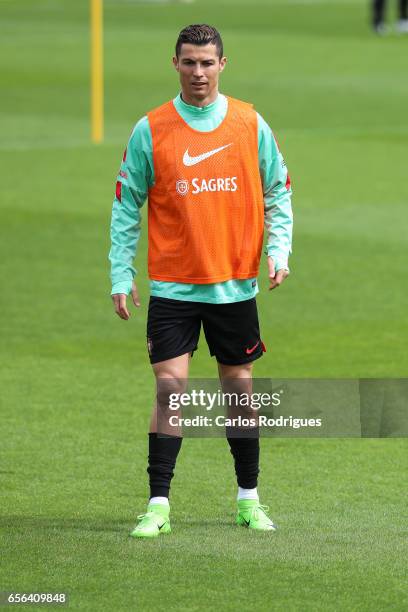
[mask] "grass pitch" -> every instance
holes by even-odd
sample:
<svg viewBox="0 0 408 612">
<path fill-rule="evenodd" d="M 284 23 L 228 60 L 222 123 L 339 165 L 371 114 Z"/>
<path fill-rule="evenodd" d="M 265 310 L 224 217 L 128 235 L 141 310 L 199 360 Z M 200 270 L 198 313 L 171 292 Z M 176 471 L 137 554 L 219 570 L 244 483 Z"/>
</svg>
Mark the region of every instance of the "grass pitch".
<svg viewBox="0 0 408 612">
<path fill-rule="evenodd" d="M 231 458 L 225 440 L 184 440 L 172 492 L 172 536 L 149 542 L 129 540 L 126 535 L 146 503 L 146 434 L 154 386 L 145 348 L 145 326 L 148 291 L 145 232 L 136 261 L 143 307 L 126 324 L 114 315 L 109 295 L 108 264 L 110 210 L 117 168 L 131 127 L 146 111 L 177 94 L 177 78 L 170 61 L 177 32 L 188 23 L 206 21 L 220 28 L 229 62 L 222 78 L 220 91 L 252 102 L 274 129 L 293 179 L 295 223 L 292 275 L 280 290 L 268 293 L 265 262 L 260 277 L 259 312 L 267 354 L 255 364 L 258 377 L 394 377 L 407 375 L 406 207 L 407 81 L 405 77 L 408 39 L 392 35 L 381 40 L 370 34 L 366 2 L 235 2 L 223 0 L 187 3 L 105 2 L 106 140 L 102 146 L 90 146 L 88 110 L 88 3 L 64 0 L 1 0 L 0 66 L 3 86 L 1 106 L 2 308 L 1 331 L 2 383 L 2 569 L 0 590 L 69 592 L 72 610 L 200 610 L 213 607 L 229 611 L 246 605 L 261 610 L 406 610 L 404 572 L 406 532 L 403 477 L 407 466 L 406 440 L 262 440 L 260 492 L 280 530 L 270 538 L 234 527 L 235 487 Z M 203 336 L 190 371 L 194 377 L 216 376 Z"/>
</svg>

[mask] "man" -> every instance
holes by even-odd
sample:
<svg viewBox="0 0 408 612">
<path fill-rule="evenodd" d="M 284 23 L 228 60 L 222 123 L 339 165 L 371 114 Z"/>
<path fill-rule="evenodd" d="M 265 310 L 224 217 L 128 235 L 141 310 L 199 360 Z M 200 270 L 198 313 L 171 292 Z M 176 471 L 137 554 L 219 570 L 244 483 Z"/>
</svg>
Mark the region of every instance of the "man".
<svg viewBox="0 0 408 612">
<path fill-rule="evenodd" d="M 385 18 L 386 0 L 372 0 L 372 23 L 374 31 L 379 35 L 386 33 Z M 396 31 L 402 34 L 408 33 L 408 0 L 398 0 L 398 12 L 399 18 L 396 24 Z"/>
<path fill-rule="evenodd" d="M 270 290 L 279 287 L 288 274 L 288 258 L 291 248 L 292 223 L 290 178 L 271 130 L 251 105 L 221 94 L 218 90 L 219 76 L 226 64 L 221 37 L 215 28 L 205 25 L 191 25 L 182 30 L 178 38 L 173 63 L 180 77 L 181 93 L 173 100 L 150 112 L 136 124 L 124 155 L 118 178 L 112 213 L 111 234 L 112 296 L 116 313 L 125 321 L 131 317 L 125 300 L 131 292 L 134 305 L 140 307 L 132 263 L 140 233 L 140 208 L 148 197 L 148 272 L 152 283 L 147 324 L 147 346 L 156 381 L 165 380 L 176 385 L 188 377 L 189 362 L 196 349 L 202 322 L 211 355 L 216 357 L 221 381 L 251 379 L 252 362 L 260 357 L 265 349 L 260 336 L 255 297 L 264 226 L 268 233 L 267 247 Z M 147 511 L 130 535 L 137 537 L 151 537 L 170 532 L 169 509 L 169 488 L 182 440 L 182 436 L 168 434 L 158 426 L 158 400 L 153 411 L 150 427 L 148 465 L 150 496 Z M 226 435 L 234 461 L 238 485 L 237 523 L 260 531 L 275 531 L 275 526 L 258 499 L 257 480 L 259 469 L 259 433 L 255 435 Z"/>
</svg>

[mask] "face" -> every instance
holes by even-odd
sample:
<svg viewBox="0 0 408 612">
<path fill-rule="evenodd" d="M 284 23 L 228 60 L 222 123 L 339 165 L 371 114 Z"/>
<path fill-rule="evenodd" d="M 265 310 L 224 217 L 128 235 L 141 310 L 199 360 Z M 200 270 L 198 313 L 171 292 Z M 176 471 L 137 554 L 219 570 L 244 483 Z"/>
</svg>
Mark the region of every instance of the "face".
<svg viewBox="0 0 408 612">
<path fill-rule="evenodd" d="M 219 75 L 223 70 L 227 61 L 225 57 L 220 59 L 218 55 L 216 46 L 211 43 L 204 46 L 200 46 L 184 43 L 182 44 L 179 57 L 173 57 L 173 63 L 180 76 L 180 80 L 183 97 L 186 101 L 201 101 L 217 97 Z"/>
</svg>

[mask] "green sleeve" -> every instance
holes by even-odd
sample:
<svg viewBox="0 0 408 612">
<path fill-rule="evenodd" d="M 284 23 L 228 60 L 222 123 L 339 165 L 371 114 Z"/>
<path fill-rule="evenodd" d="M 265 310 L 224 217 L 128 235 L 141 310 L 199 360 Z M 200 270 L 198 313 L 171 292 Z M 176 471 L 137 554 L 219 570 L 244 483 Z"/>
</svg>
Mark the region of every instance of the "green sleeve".
<svg viewBox="0 0 408 612">
<path fill-rule="evenodd" d="M 265 217 L 265 227 L 267 234 L 266 254 L 274 259 L 276 271 L 283 268 L 288 269 L 288 257 L 291 252 L 293 219 L 291 203 L 291 197 L 292 193 L 290 181 L 285 162 L 270 127 L 258 113 L 258 143 L 259 165 L 263 188 Z"/>
<path fill-rule="evenodd" d="M 117 177 L 116 194 L 113 202 L 110 233 L 111 237 L 111 246 L 109 254 L 109 259 L 111 263 L 111 275 L 112 289 L 111 294 L 120 293 L 129 294 L 136 271 L 133 265 L 141 230 L 141 214 L 140 210 L 146 199 L 149 187 L 154 184 L 154 176 L 152 154 L 152 141 L 150 128 L 147 117 L 143 117 L 136 125 L 133 130 L 123 157 L 119 173 Z"/>
</svg>

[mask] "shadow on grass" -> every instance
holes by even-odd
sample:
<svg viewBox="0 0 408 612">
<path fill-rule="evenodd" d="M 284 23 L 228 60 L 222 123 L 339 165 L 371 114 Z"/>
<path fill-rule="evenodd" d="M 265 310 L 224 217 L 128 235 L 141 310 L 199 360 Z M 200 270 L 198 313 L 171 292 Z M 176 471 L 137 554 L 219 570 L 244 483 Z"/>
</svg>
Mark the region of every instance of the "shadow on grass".
<svg viewBox="0 0 408 612">
<path fill-rule="evenodd" d="M 121 532 L 130 528 L 133 523 L 128 518 L 124 519 L 113 520 L 89 518 L 69 518 L 14 516 L 5 516 L 0 518 L 0 528 L 19 529 L 63 530 L 72 530 L 102 532 Z"/>
<path fill-rule="evenodd" d="M 172 524 L 178 525 L 182 525 L 187 528 L 191 526 L 192 527 L 200 526 L 207 527 L 215 527 L 220 526 L 224 527 L 231 526 L 235 526 L 234 519 L 227 520 L 224 518 L 220 518 L 194 519 L 188 518 L 190 519 L 180 519 L 172 520 Z"/>
<path fill-rule="evenodd" d="M 18 516 L 4 516 L 0 518 L 0 528 L 16 530 L 28 530 L 32 529 L 41 530 L 70 530 L 100 532 L 125 533 L 133 528 L 136 521 L 136 516 L 134 520 L 127 518 L 112 520 L 102 518 L 98 519 L 92 518 L 73 518 L 40 517 Z M 227 520 L 223 518 L 215 518 L 197 519 L 172 518 L 172 526 L 182 527 L 186 529 L 198 527 L 236 527 L 233 519 Z"/>
</svg>

